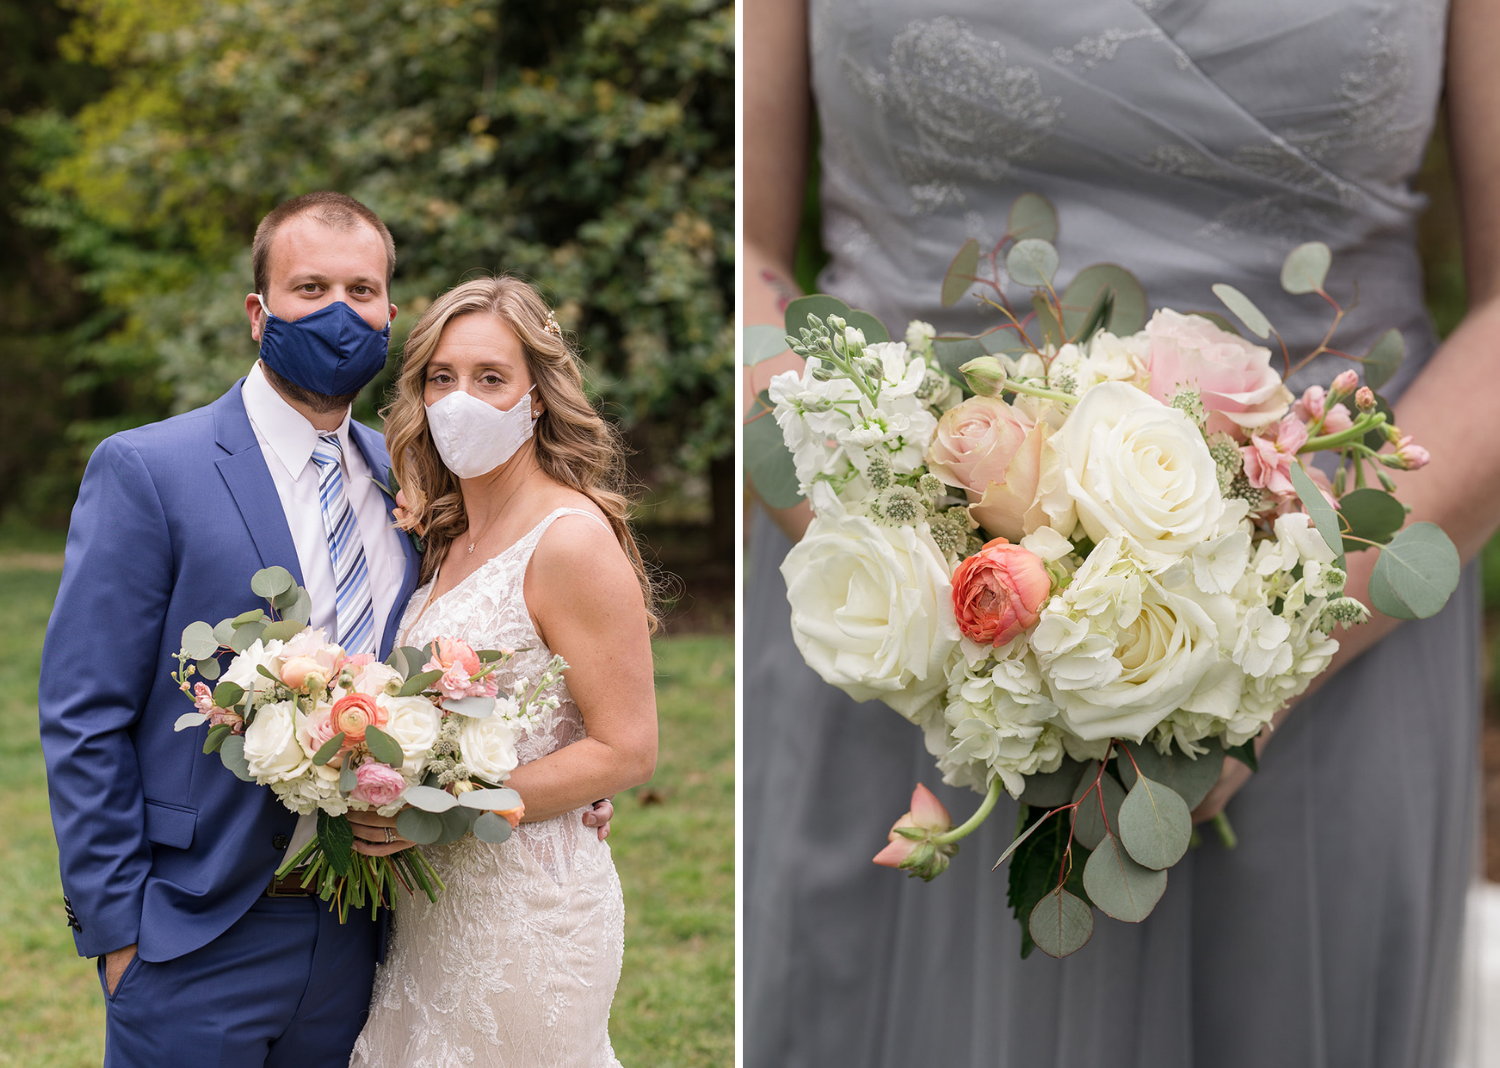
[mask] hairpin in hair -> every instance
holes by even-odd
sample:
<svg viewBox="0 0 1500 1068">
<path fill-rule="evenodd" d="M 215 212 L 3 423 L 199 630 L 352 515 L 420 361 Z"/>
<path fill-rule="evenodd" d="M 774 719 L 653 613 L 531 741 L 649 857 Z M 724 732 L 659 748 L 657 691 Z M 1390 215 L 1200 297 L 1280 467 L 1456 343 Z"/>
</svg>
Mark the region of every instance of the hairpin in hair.
<svg viewBox="0 0 1500 1068">
<path fill-rule="evenodd" d="M 545 331 L 557 337 L 562 337 L 562 332 L 553 311 L 549 309 L 546 316 Z"/>
</svg>

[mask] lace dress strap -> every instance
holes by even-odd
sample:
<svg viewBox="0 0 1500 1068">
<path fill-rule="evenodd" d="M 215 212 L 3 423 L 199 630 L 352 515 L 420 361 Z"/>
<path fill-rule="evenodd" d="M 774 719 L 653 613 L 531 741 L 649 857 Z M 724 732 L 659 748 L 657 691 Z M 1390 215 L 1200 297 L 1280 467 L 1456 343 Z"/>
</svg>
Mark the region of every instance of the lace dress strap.
<svg viewBox="0 0 1500 1068">
<path fill-rule="evenodd" d="M 519 551 L 521 573 L 524 574 L 537 545 L 548 528 L 559 518 L 566 515 L 579 515 L 588 517 L 598 523 L 613 534 L 608 524 L 593 512 L 581 508 L 565 507 L 554 510 L 546 516 L 526 535 L 516 545 L 525 547 Z"/>
</svg>

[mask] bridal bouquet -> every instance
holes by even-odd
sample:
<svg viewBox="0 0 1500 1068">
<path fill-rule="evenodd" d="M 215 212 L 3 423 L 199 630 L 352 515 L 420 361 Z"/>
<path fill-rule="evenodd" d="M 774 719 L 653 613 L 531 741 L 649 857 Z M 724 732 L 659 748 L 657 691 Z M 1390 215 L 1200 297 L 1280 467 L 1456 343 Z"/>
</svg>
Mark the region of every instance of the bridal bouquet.
<svg viewBox="0 0 1500 1068">
<path fill-rule="evenodd" d="M 1346 552 L 1380 552 L 1369 587 L 1375 608 L 1402 619 L 1434 615 L 1457 585 L 1459 561 L 1451 542 L 1433 523 L 1409 524 L 1388 471 L 1420 469 L 1428 454 L 1392 424 L 1390 408 L 1374 391 L 1394 374 L 1403 352 L 1400 332 L 1390 331 L 1362 358 L 1329 347 L 1344 310 L 1323 288 L 1332 255 L 1323 243 L 1303 244 L 1288 256 L 1280 281 L 1290 294 L 1317 294 L 1334 308 L 1334 328 L 1302 362 L 1330 352 L 1364 364 L 1365 386 L 1352 368 L 1294 398 L 1265 347 L 1243 338 L 1221 315 L 1158 310 L 1147 322 L 1145 295 L 1127 271 L 1109 264 L 1086 268 L 1059 294 L 1055 214 L 1031 194 L 1017 202 L 1006 238 L 985 257 L 971 240 L 951 267 L 942 296 L 951 305 L 978 282 L 1005 325 L 977 337 L 945 337 L 916 321 L 894 342 L 875 318 L 820 295 L 792 302 L 784 334 L 746 336 L 748 362 L 790 345 L 807 366 L 775 377 L 747 431 L 747 467 L 767 502 L 785 507 L 805 495 L 816 518 L 783 563 L 797 648 L 822 677 L 859 700 L 880 699 L 921 727 L 945 781 L 986 794 L 976 816 L 955 829 L 941 803 L 921 785 L 875 861 L 933 879 L 1006 790 L 1022 802 L 1011 859 L 1009 898 L 1023 929 L 1023 944 L 1060 957 L 1081 948 L 1093 932 L 1093 908 L 1134 923 L 1149 915 L 1194 836 L 1189 814 L 1218 778 L 1226 753 L 1255 767 L 1254 738 L 1327 666 L 1338 647 L 1333 631 L 1366 620 L 1366 607 L 1344 594 Z M 1213 290 L 1257 339 L 1275 334 L 1265 315 L 1240 291 L 1222 284 Z M 1034 293 L 1023 315 L 1008 299 L 1000 265 L 1006 277 Z M 1287 374 L 1293 357 L 1276 334 Z"/>
<path fill-rule="evenodd" d="M 317 887 L 322 900 L 335 900 L 342 921 L 349 910 L 392 904 L 397 886 L 434 897 L 444 886 L 418 847 L 378 858 L 353 851 L 354 833 L 345 813 L 354 808 L 396 816 L 399 833 L 420 844 L 442 844 L 471 831 L 484 842 L 505 842 L 524 811 L 520 796 L 500 786 L 517 764 L 516 731 L 557 701 L 542 695 L 567 665 L 555 657 L 535 689 L 519 679 L 510 694 L 500 694 L 493 672 L 514 653 L 510 650 L 476 651 L 459 639 L 440 638 L 423 648 L 398 647 L 384 664 L 365 654 L 351 656 L 307 623 L 311 604 L 288 570 L 275 566 L 255 573 L 251 590 L 270 601 L 271 611 L 255 609 L 212 626 L 202 621 L 184 629 L 174 680 L 198 708 L 178 718 L 177 731 L 208 725 L 204 753 L 217 751 L 225 767 L 239 778 L 270 787 L 289 810 L 318 816 L 316 836 L 278 868 L 278 878 L 305 866 L 301 885 Z M 219 656 L 233 654 L 227 668 L 221 668 Z"/>
</svg>

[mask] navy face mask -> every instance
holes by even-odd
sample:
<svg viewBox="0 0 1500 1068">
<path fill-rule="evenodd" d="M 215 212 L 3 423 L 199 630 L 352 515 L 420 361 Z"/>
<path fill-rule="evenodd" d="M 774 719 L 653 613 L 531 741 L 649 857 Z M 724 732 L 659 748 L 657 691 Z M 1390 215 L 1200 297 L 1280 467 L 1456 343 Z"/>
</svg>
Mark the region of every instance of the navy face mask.
<svg viewBox="0 0 1500 1068">
<path fill-rule="evenodd" d="M 265 313 L 259 356 L 276 373 L 307 390 L 326 396 L 341 396 L 357 392 L 377 376 L 387 361 L 390 330 L 389 319 L 383 329 L 374 329 L 345 302 L 334 302 L 298 320 L 288 321 L 272 315 L 263 298 L 257 296 Z"/>
</svg>

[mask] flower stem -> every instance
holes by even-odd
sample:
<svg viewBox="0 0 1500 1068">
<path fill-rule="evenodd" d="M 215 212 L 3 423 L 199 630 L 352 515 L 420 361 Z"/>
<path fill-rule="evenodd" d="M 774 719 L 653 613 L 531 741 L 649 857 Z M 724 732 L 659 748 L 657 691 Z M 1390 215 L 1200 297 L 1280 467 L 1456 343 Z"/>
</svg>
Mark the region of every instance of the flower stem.
<svg viewBox="0 0 1500 1068">
<path fill-rule="evenodd" d="M 1225 813 L 1221 811 L 1211 821 L 1225 847 L 1232 850 L 1237 847 L 1238 839 Z"/>
<path fill-rule="evenodd" d="M 1297 452 L 1301 454 L 1325 449 L 1338 448 L 1361 439 L 1368 433 L 1387 422 L 1384 413 L 1377 412 L 1358 418 L 1351 427 L 1338 433 L 1309 438 Z"/>
<path fill-rule="evenodd" d="M 1064 392 L 1031 385 L 1025 382 L 1007 379 L 1001 387 L 1002 391 L 1021 393 L 1044 399 L 1048 399 L 1070 404 L 1076 404 L 1079 398 L 1075 395 Z"/>
<path fill-rule="evenodd" d="M 991 781 L 986 795 L 978 810 L 963 824 L 946 832 L 933 836 L 932 841 L 939 844 L 947 844 L 958 841 L 971 833 L 981 825 L 993 809 L 1003 788 L 1002 782 L 998 776 Z"/>
</svg>

